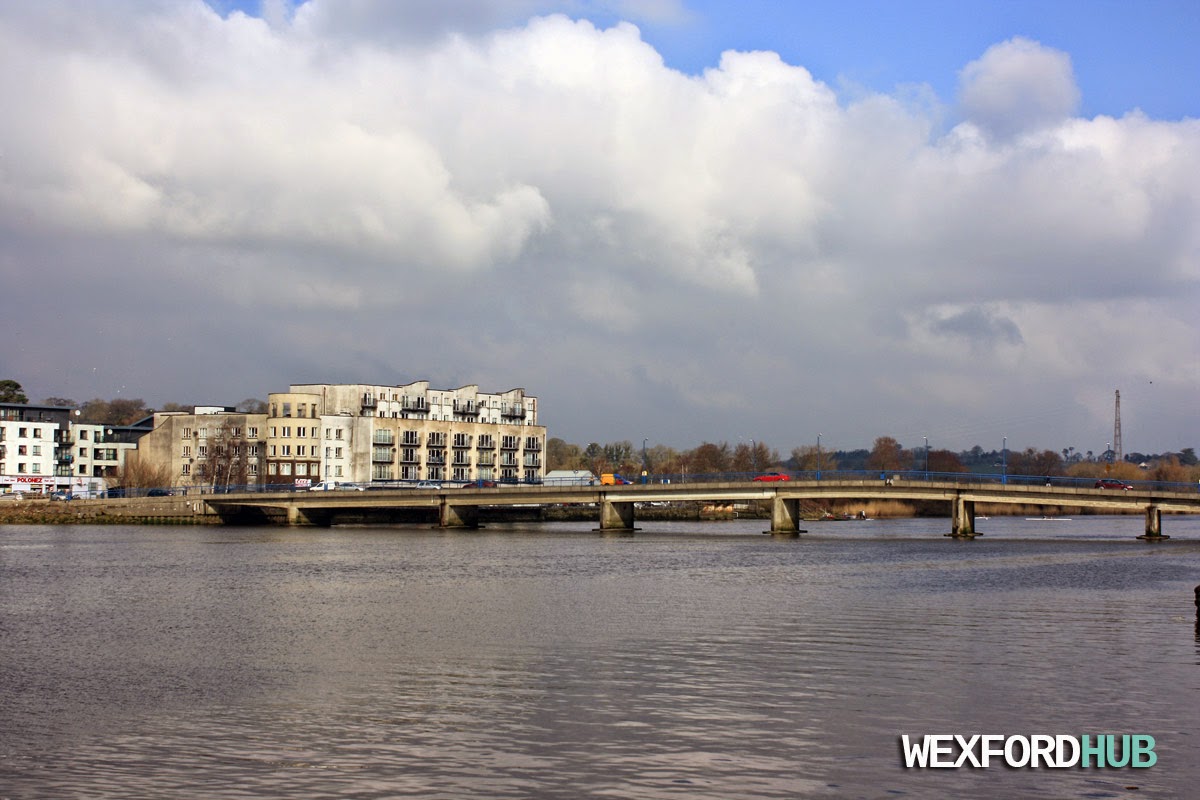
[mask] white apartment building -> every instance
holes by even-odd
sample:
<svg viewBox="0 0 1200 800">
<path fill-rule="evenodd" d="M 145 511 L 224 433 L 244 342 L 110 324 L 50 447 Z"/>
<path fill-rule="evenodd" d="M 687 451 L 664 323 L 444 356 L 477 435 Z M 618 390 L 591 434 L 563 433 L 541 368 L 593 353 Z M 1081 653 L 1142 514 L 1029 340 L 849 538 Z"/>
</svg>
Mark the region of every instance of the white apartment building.
<svg viewBox="0 0 1200 800">
<path fill-rule="evenodd" d="M 295 384 L 287 391 L 268 395 L 265 483 L 303 487 L 324 479 L 359 483 L 430 480 L 463 483 L 476 480 L 539 483 L 544 472 L 545 428 L 537 424 L 537 400 L 518 388 L 499 393 L 481 393 L 475 384 L 453 389 L 432 389 L 427 381 L 395 386 L 359 384 Z"/>
<path fill-rule="evenodd" d="M 50 493 L 56 489 L 57 447 L 61 436 L 59 423 L 48 414 L 39 413 L 38 407 L 7 404 L 0 410 L 0 493 Z"/>
</svg>

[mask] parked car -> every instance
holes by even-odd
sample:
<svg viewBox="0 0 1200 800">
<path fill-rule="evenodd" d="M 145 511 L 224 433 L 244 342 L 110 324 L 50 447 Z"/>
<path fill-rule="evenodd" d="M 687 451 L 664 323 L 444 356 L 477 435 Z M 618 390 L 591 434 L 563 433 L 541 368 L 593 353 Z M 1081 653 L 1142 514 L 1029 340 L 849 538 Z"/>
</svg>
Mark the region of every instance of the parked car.
<svg viewBox="0 0 1200 800">
<path fill-rule="evenodd" d="M 51 493 L 51 501 L 68 501 L 72 499 L 72 495 L 70 491 L 59 490 Z"/>
<path fill-rule="evenodd" d="M 632 485 L 633 481 L 625 478 L 618 473 L 605 473 L 601 475 L 601 485 Z"/>
<path fill-rule="evenodd" d="M 1121 489 L 1127 491 L 1133 489 L 1133 485 L 1125 482 L 1126 481 L 1110 478 L 1101 478 L 1095 482 L 1094 488 L 1107 489 Z"/>
<path fill-rule="evenodd" d="M 160 488 L 152 488 L 147 491 L 147 497 L 164 497 L 169 496 L 172 494 L 169 490 Z"/>
<path fill-rule="evenodd" d="M 414 488 L 420 490 L 439 490 L 443 487 L 439 482 L 424 480 L 416 483 Z"/>
<path fill-rule="evenodd" d="M 771 482 L 788 481 L 791 479 L 787 474 L 779 472 L 768 472 L 756 476 L 751 480 L 761 482 Z"/>
<path fill-rule="evenodd" d="M 478 479 L 464 484 L 462 488 L 495 488 L 497 485 L 495 481 L 483 479 Z"/>
</svg>

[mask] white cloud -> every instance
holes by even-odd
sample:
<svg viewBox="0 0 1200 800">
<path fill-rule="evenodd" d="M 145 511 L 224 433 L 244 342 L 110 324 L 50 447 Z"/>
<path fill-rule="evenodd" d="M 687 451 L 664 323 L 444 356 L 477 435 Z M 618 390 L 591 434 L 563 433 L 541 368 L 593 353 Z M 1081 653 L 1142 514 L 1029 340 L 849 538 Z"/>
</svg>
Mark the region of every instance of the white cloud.
<svg viewBox="0 0 1200 800">
<path fill-rule="evenodd" d="M 463 25 L 474 4 L 313 4 L 278 9 L 271 23 L 237 14 L 224 18 L 197 4 L 163 2 L 153 6 L 96 5 L 88 14 L 57 13 L 54 3 L 0 9 L 0 185 L 1 266 L 19 329 L 49 314 L 70 322 L 43 346 L 61 353 L 96 326 L 97 302 L 111 313 L 198 305 L 227 324 L 191 334 L 193 310 L 170 317 L 175 341 L 196 342 L 177 365 L 146 373 L 166 385 L 163 400 L 182 400 L 205 372 L 233 384 L 235 400 L 294 380 L 456 378 L 481 384 L 524 385 L 550 410 L 587 388 L 621 387 L 641 426 L 683 444 L 759 429 L 785 452 L 800 419 L 838 419 L 869 442 L 885 423 L 919 429 L 965 404 L 982 420 L 1041 385 L 1050 401 L 1075 409 L 1080 391 L 1108 393 L 1120 374 L 1142 375 L 1146 356 L 1135 347 L 1093 349 L 1089 344 L 1130 307 L 1172 335 L 1173 359 L 1155 362 L 1165 394 L 1197 387 L 1196 372 L 1169 366 L 1200 362 L 1194 315 L 1200 259 L 1200 122 L 1160 122 L 1135 113 L 1119 119 L 1072 117 L 1079 100 L 1066 55 L 1020 38 L 994 46 L 963 70 L 962 123 L 943 132 L 941 110 L 926 97 L 858 95 L 851 102 L 773 53 L 729 53 L 701 76 L 673 72 L 629 23 L 606 28 L 558 15 L 513 22 L 527 4 L 495 5 L 504 25 Z M 628 438 L 629 414 L 559 406 L 552 414 L 567 438 Z M 104 394 L 54 385 L 51 356 L 31 352 L 8 366 L 36 394 Z M 89 301 L 39 300 L 28 271 L 52 269 L 63 287 L 88 281 Z M 212 338 L 233 349 L 254 338 L 270 349 L 244 373 L 220 368 Z M 99 252 L 109 275 L 135 274 L 144 299 L 134 302 L 120 280 L 96 283 Z M 923 394 L 923 382 L 952 386 L 955 380 L 1005 391 Z M 141 329 L 113 334 L 127 351 L 143 347 Z M 1152 335 L 1121 328 L 1119 338 L 1153 348 Z M 1182 410 L 1162 427 L 1196 430 Z M 750 399 L 729 419 L 732 386 Z M 287 335 L 309 331 L 301 352 Z M 376 375 L 382 363 L 405 374 Z"/>
<path fill-rule="evenodd" d="M 1018 37 L 990 47 L 980 59 L 967 65 L 960 75 L 960 103 L 967 118 L 998 138 L 1007 139 L 1024 132 L 1037 130 L 1064 121 L 1078 108 L 1080 97 L 1068 55 L 1024 38 Z"/>
</svg>

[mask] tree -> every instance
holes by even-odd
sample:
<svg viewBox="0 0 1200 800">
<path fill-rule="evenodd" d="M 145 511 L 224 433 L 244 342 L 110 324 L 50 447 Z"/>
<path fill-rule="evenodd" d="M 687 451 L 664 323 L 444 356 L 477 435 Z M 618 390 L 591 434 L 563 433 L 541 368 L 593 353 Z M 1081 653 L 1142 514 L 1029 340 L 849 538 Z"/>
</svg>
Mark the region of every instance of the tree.
<svg viewBox="0 0 1200 800">
<path fill-rule="evenodd" d="M 163 464 L 152 466 L 143 463 L 134 451 L 127 456 L 124 467 L 120 470 L 117 480 L 117 485 L 132 488 L 164 488 L 172 485 L 172 471 L 169 465 Z"/>
<path fill-rule="evenodd" d="M 158 411 L 165 412 L 187 412 L 189 413 L 193 411 L 193 407 L 183 404 L 170 402 L 163 405 Z"/>
<path fill-rule="evenodd" d="M 693 474 L 699 474 L 720 473 L 730 471 L 730 449 L 727 443 L 716 444 L 705 442 L 691 452 L 690 459 Z"/>
<path fill-rule="evenodd" d="M 931 450 L 928 455 L 928 469 L 931 472 L 944 473 L 955 473 L 966 472 L 967 470 L 958 455 L 948 450 Z"/>
<path fill-rule="evenodd" d="M 867 469 L 877 469 L 883 471 L 899 470 L 906 464 L 911 463 L 911 458 L 906 453 L 898 441 L 891 437 L 884 436 L 876 438 L 871 452 L 866 461 Z"/>
<path fill-rule="evenodd" d="M 8 379 L 0 380 L 0 402 L 22 404 L 28 403 L 28 399 L 20 383 L 14 380 Z"/>
<path fill-rule="evenodd" d="M 266 413 L 267 409 L 267 405 L 266 401 L 255 399 L 257 398 L 246 398 L 236 405 L 235 410 L 242 413 L 255 413 L 257 414 Z"/>
<path fill-rule="evenodd" d="M 1195 466 L 1199 463 L 1194 448 L 1189 447 L 1182 450 L 1179 457 L 1180 464 L 1187 466 Z"/>
<path fill-rule="evenodd" d="M 119 425 L 127 425 L 145 417 L 152 413 L 141 399 L 130 399 L 118 398 L 111 401 L 96 398 L 85 403 L 81 409 L 81 421 L 100 424 Z"/>
<path fill-rule="evenodd" d="M 828 471 L 838 470 L 838 462 L 834 452 L 827 449 L 818 450 L 813 444 L 795 448 L 791 452 L 791 460 L 796 470 L 805 472 Z"/>
<path fill-rule="evenodd" d="M 213 430 L 200 446 L 193 482 L 214 489 L 218 487 L 241 486 L 248 484 L 249 468 L 249 442 L 245 439 L 244 430 L 237 420 L 227 419 L 218 427 Z"/>
<path fill-rule="evenodd" d="M 570 444 L 558 437 L 550 437 L 546 443 L 546 470 L 573 469 L 583 469 L 586 462 L 578 445 Z"/>
<path fill-rule="evenodd" d="M 48 397 L 42 401 L 42 405 L 65 408 L 73 408 L 78 404 L 72 399 L 57 397 Z"/>
</svg>

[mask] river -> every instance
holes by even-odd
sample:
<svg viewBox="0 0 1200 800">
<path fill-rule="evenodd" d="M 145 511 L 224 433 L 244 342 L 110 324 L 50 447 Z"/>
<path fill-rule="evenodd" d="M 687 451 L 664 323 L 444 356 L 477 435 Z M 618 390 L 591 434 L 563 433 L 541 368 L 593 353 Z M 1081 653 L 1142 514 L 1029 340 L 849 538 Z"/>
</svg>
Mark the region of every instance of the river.
<svg viewBox="0 0 1200 800">
<path fill-rule="evenodd" d="M 0 526 L 0 798 L 435 798 L 1024 798 L 1193 797 L 1200 778 L 1200 636 L 1192 590 L 1200 581 L 1200 517 L 1164 517 L 1168 543 L 1139 542 L 1140 516 L 979 520 L 976 541 L 947 539 L 945 518 L 812 523 L 799 539 L 762 535 L 763 521 L 652 523 L 634 535 L 598 534 L 587 524 L 497 525 L 470 532 L 413 527 L 259 528 L 92 526 Z M 1155 737 L 1156 764 L 1144 769 L 904 768 L 901 734 L 1146 734 Z"/>
</svg>

